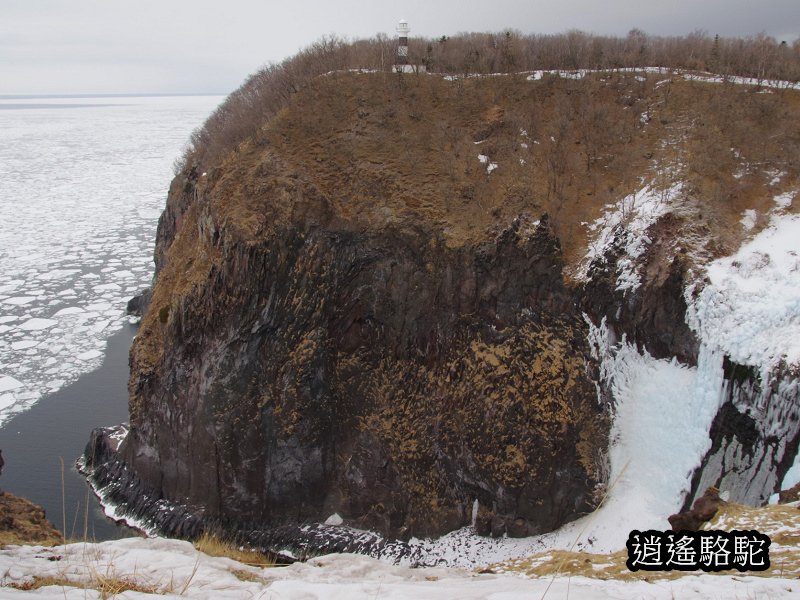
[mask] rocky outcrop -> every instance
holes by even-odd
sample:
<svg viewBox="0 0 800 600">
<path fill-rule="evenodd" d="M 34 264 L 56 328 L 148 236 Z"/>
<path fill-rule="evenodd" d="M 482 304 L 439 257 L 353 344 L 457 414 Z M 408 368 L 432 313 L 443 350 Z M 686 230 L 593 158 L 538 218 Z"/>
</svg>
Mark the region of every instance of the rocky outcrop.
<svg viewBox="0 0 800 600">
<path fill-rule="evenodd" d="M 681 247 L 686 245 L 684 237 L 687 225 L 682 218 L 669 212 L 650 226 L 643 236 L 653 241 L 642 255 L 635 260 L 643 275 L 641 284 L 634 290 L 618 289 L 618 263 L 624 260 L 631 261 L 624 249 L 629 233 L 622 227 L 618 228 L 612 246 L 588 266 L 588 278 L 582 297 L 582 309 L 598 324 L 604 319 L 615 339 L 620 340 L 624 337 L 655 358 L 676 358 L 684 364 L 696 365 L 699 348 L 699 340 L 686 321 L 687 302 L 684 296 L 689 261 Z"/>
<path fill-rule="evenodd" d="M 273 521 L 268 528 L 263 523 L 207 516 L 200 510 L 195 510 L 166 498 L 160 490 L 146 485 L 118 454 L 119 437 L 127 433 L 117 428 L 96 428 L 79 462 L 80 471 L 86 476 L 106 506 L 113 507 L 115 518 L 146 533 L 178 538 L 196 539 L 204 534 L 221 535 L 239 544 L 269 552 L 282 562 L 289 562 L 312 555 L 336 552 L 357 552 L 380 558 L 390 558 L 412 564 L 427 565 L 424 552 L 399 540 L 387 539 L 377 534 L 344 527 L 309 522 L 299 528 L 295 521 Z"/>
<path fill-rule="evenodd" d="M 725 357 L 723 367 L 724 374 L 723 401 L 710 430 L 711 446 L 694 476 L 691 490 L 686 499 L 685 508 L 693 501 L 700 489 L 715 486 L 727 492 L 730 501 L 753 506 L 764 505 L 773 493 L 777 493 L 786 473 L 793 465 L 800 443 L 800 399 L 797 383 L 798 373 L 782 364 L 769 372 L 769 381 L 762 381 L 762 375 L 757 369 L 736 363 Z"/>
<path fill-rule="evenodd" d="M 139 292 L 139 293 L 129 300 L 126 309 L 128 315 L 141 317 L 148 311 L 152 296 L 152 288 L 148 288 Z"/>
<path fill-rule="evenodd" d="M 751 197 L 755 179 L 720 175 L 704 161 L 708 144 L 679 107 L 712 113 L 716 91 L 675 81 L 667 87 L 645 75 L 611 72 L 581 78 L 515 76 L 451 81 L 438 77 L 388 77 L 386 73 L 332 73 L 312 80 L 232 146 L 223 140 L 210 155 L 198 146 L 173 182 L 156 238 L 156 285 L 131 308 L 146 310 L 131 353 L 130 434 L 89 470 L 111 497 L 140 518 L 160 511 L 159 531 L 190 534 L 211 526 L 240 531 L 321 532 L 313 544 L 332 532 L 320 525 L 333 515 L 346 526 L 370 530 L 371 541 L 438 535 L 469 524 L 484 535 L 524 536 L 549 531 L 591 509 L 606 482 L 609 417 L 614 401 L 588 344 L 589 322 L 608 331 L 610 346 L 626 340 L 651 356 L 697 366 L 702 344 L 687 320 L 689 283 L 699 285 L 703 263 L 733 250 L 741 240 L 741 210 L 773 199 Z M 786 468 L 798 445 L 794 425 L 780 425 L 790 386 L 752 381 L 728 385 L 731 396 L 715 423 L 714 445 L 697 473 L 688 505 L 697 491 L 715 484 L 746 488 L 755 481 L 759 500 Z M 585 272 L 578 272 L 591 237 L 610 222 L 601 252 Z M 669 89 L 681 99 L 667 103 L 661 92 Z M 735 417 L 731 432 L 721 425 L 726 415 Z M 737 144 L 725 137 L 724 153 Z"/>
<path fill-rule="evenodd" d="M 684 530 L 691 531 L 696 531 L 700 530 L 703 524 L 711 520 L 724 505 L 726 503 L 720 497 L 718 488 L 713 487 L 709 487 L 701 497 L 697 498 L 691 508 L 670 516 L 668 520 L 673 531 L 677 533 Z"/>
<path fill-rule="evenodd" d="M 47 518 L 43 509 L 24 499 L 4 491 L 0 489 L 0 547 L 10 544 L 34 544 L 48 546 L 59 544 L 64 542 L 61 533 L 56 530 Z M 0 452 L 0 474 L 5 463 Z"/>
</svg>

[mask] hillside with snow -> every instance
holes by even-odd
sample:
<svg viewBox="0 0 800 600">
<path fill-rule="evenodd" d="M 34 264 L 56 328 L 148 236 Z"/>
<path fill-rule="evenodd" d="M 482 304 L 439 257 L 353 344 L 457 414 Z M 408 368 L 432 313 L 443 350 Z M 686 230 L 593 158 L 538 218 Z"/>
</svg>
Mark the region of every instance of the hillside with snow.
<svg viewBox="0 0 800 600">
<path fill-rule="evenodd" d="M 800 481 L 800 196 L 800 103 L 795 83 L 658 68 L 519 71 L 489 76 L 331 69 L 311 78 L 300 57 L 254 76 L 195 133 L 177 170 L 156 235 L 154 290 L 131 354 L 130 424 L 95 430 L 81 465 L 108 513 L 153 537 L 52 547 L 9 547 L 0 551 L 1 594 L 55 598 L 160 595 L 201 598 L 589 598 L 800 597 L 796 551 L 797 505 L 763 506 Z M 632 530 L 668 530 L 668 517 L 688 507 L 712 485 L 728 503 L 706 529 L 754 529 L 771 536 L 772 569 L 765 573 L 632 573 L 624 568 L 624 548 Z M 39 364 L 52 333 L 101 333 L 119 304 L 23 309 L 60 287 L 4 280 L 5 328 L 25 374 Z M 265 569 L 207 555 L 182 540 L 213 531 L 248 546 L 302 561 Z M 19 395 L 26 382 L 2 372 L 0 401 L 9 412 L 25 409 L 38 395 Z M 98 293 L 130 291 L 137 280 L 115 261 L 99 271 L 122 282 L 80 287 Z M 77 283 L 63 296 L 78 300 Z"/>
</svg>

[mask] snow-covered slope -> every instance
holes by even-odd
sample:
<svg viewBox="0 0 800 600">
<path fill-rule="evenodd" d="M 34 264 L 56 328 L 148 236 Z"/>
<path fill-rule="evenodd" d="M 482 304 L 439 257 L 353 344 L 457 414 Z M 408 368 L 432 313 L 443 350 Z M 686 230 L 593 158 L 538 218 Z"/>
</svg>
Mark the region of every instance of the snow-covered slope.
<svg viewBox="0 0 800 600">
<path fill-rule="evenodd" d="M 714 261 L 706 269 L 711 285 L 706 285 L 690 305 L 689 322 L 710 348 L 724 352 L 735 362 L 759 367 L 762 380 L 768 380 L 770 371 L 782 361 L 790 365 L 800 365 L 800 218 L 796 215 L 775 215 L 767 228 L 741 247 L 735 255 Z"/>
<path fill-rule="evenodd" d="M 10 547 L 0 552 L 0 598 L 39 598 L 45 600 L 83 600 L 109 597 L 103 590 L 129 588 L 113 597 L 131 599 L 152 597 L 215 600 L 271 599 L 289 600 L 417 599 L 422 600 L 528 600 L 532 598 L 587 600 L 648 598 L 669 600 L 689 598 L 799 598 L 796 580 L 745 576 L 692 575 L 674 581 L 636 582 L 591 579 L 583 577 L 534 579 L 440 568 L 420 569 L 392 566 L 367 557 L 352 555 L 329 555 L 287 567 L 261 569 L 247 566 L 226 558 L 213 558 L 196 551 L 189 543 L 162 539 L 128 539 L 97 544 L 73 544 L 53 548 L 31 547 Z M 34 577 L 51 579 L 48 585 L 32 591 L 22 591 L 10 586 L 24 587 L 34 581 Z"/>
</svg>

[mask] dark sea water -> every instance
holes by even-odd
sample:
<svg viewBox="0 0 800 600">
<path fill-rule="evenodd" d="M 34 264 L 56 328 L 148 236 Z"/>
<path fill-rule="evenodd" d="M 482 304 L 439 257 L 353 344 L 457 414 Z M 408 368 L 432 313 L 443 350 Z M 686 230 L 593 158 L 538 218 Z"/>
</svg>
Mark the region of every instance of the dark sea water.
<svg viewBox="0 0 800 600">
<path fill-rule="evenodd" d="M 118 424 L 128 420 L 127 396 L 128 351 L 137 327 L 127 324 L 110 338 L 101 368 L 82 376 L 75 382 L 42 399 L 30 409 L 13 417 L 0 428 L 0 445 L 5 463 L 0 481 L 0 486 L 3 490 L 25 498 L 45 509 L 48 519 L 63 533 L 65 519 L 67 538 L 84 539 L 84 532 L 90 541 L 112 539 L 133 535 L 132 531 L 107 519 L 85 480 L 76 470 L 75 461 L 83 452 L 93 428 Z M 62 487 L 62 458 L 64 466 Z M 62 488 L 64 497 L 62 511 Z"/>
<path fill-rule="evenodd" d="M 127 421 L 127 354 L 135 329 L 129 325 L 125 311 L 128 300 L 152 281 L 155 232 L 173 174 L 173 162 L 182 155 L 186 140 L 222 100 L 222 96 L 0 96 L 0 445 L 6 465 L 0 480 L 0 487 L 44 507 L 50 520 L 69 537 L 106 539 L 128 534 L 103 517 L 96 501 L 74 466 L 95 428 Z M 61 459 L 65 467 L 62 506 Z"/>
</svg>

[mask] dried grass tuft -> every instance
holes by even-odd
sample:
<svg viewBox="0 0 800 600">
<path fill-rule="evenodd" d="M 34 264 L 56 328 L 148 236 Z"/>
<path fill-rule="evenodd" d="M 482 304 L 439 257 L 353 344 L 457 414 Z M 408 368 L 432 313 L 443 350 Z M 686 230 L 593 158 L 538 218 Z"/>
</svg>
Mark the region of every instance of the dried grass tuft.
<svg viewBox="0 0 800 600">
<path fill-rule="evenodd" d="M 274 558 L 257 550 L 246 548 L 224 538 L 220 538 L 211 534 L 206 533 L 200 538 L 194 542 L 195 548 L 201 552 L 210 556 L 228 558 L 250 566 L 266 568 L 276 566 L 276 562 Z"/>
</svg>

